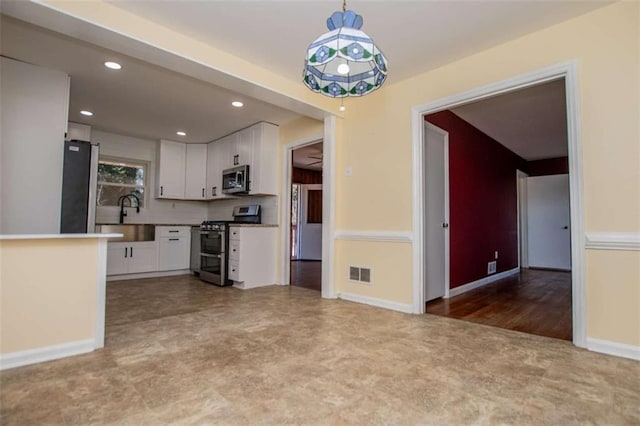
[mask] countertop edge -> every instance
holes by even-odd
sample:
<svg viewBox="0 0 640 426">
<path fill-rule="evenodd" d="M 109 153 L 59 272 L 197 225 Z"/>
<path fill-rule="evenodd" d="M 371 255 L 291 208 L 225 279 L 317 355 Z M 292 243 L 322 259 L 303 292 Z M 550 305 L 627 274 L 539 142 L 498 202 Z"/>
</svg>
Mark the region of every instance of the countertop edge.
<svg viewBox="0 0 640 426">
<path fill-rule="evenodd" d="M 273 227 L 277 227 L 280 225 L 268 224 L 261 224 L 241 223 L 229 223 L 230 228 L 231 227 L 266 227 L 264 228 Z"/>
<path fill-rule="evenodd" d="M 123 234 L 117 233 L 111 233 L 107 234 L 99 233 L 88 233 L 84 234 L 0 234 L 0 240 L 26 240 L 49 239 L 98 239 L 119 238 L 123 237 Z"/>
</svg>

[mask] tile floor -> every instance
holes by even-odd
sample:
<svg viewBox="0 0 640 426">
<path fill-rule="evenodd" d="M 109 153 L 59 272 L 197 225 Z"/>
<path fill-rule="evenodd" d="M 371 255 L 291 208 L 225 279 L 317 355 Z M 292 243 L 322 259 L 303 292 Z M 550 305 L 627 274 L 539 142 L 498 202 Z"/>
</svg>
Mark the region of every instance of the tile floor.
<svg viewBox="0 0 640 426">
<path fill-rule="evenodd" d="M 566 425 L 571 424 L 640 425 L 640 363 L 574 348 L 571 343 L 432 315 L 414 316 L 343 301 L 319 299 L 316 291 L 294 287 L 266 287 L 246 291 L 210 286 L 188 276 L 117 282 L 108 285 L 108 320 L 106 348 L 89 354 L 1 372 L 1 425 L 78 424 L 151 425 L 170 424 L 327 424 L 331 425 L 414 424 L 543 424 Z"/>
</svg>

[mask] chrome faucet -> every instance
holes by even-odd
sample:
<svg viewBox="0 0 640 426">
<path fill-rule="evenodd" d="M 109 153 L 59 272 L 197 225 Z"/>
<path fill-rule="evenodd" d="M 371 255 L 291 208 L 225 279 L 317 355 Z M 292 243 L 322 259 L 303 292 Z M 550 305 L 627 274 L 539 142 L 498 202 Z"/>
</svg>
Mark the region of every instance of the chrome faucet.
<svg viewBox="0 0 640 426">
<path fill-rule="evenodd" d="M 128 194 L 121 196 L 118 200 L 118 205 L 120 206 L 120 210 L 119 223 L 122 224 L 124 223 L 124 217 L 127 216 L 127 211 L 123 209 L 125 208 L 124 201 L 129 199 L 129 207 L 134 207 L 132 201 L 131 197 L 135 198 L 136 202 L 136 212 L 139 213 L 140 211 L 140 201 L 138 197 L 134 194 Z"/>
</svg>

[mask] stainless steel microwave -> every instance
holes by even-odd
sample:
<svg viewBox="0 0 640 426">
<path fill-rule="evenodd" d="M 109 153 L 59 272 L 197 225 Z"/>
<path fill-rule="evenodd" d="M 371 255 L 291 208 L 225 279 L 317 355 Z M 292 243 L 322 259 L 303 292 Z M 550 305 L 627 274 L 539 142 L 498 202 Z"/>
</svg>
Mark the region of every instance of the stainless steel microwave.
<svg viewBox="0 0 640 426">
<path fill-rule="evenodd" d="M 232 194 L 239 195 L 248 194 L 250 189 L 249 168 L 248 164 L 224 170 L 222 173 L 222 192 L 226 194 Z"/>
</svg>

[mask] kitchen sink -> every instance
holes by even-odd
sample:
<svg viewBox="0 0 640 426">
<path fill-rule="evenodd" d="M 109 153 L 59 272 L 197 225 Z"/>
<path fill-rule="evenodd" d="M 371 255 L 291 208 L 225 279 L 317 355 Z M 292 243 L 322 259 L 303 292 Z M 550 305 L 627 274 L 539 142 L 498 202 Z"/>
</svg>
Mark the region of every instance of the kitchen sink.
<svg viewBox="0 0 640 426">
<path fill-rule="evenodd" d="M 96 233 L 120 233 L 124 236 L 120 238 L 109 238 L 109 241 L 118 242 L 130 242 L 153 241 L 155 240 L 155 225 L 145 224 L 105 224 L 101 225 L 96 225 Z"/>
</svg>

